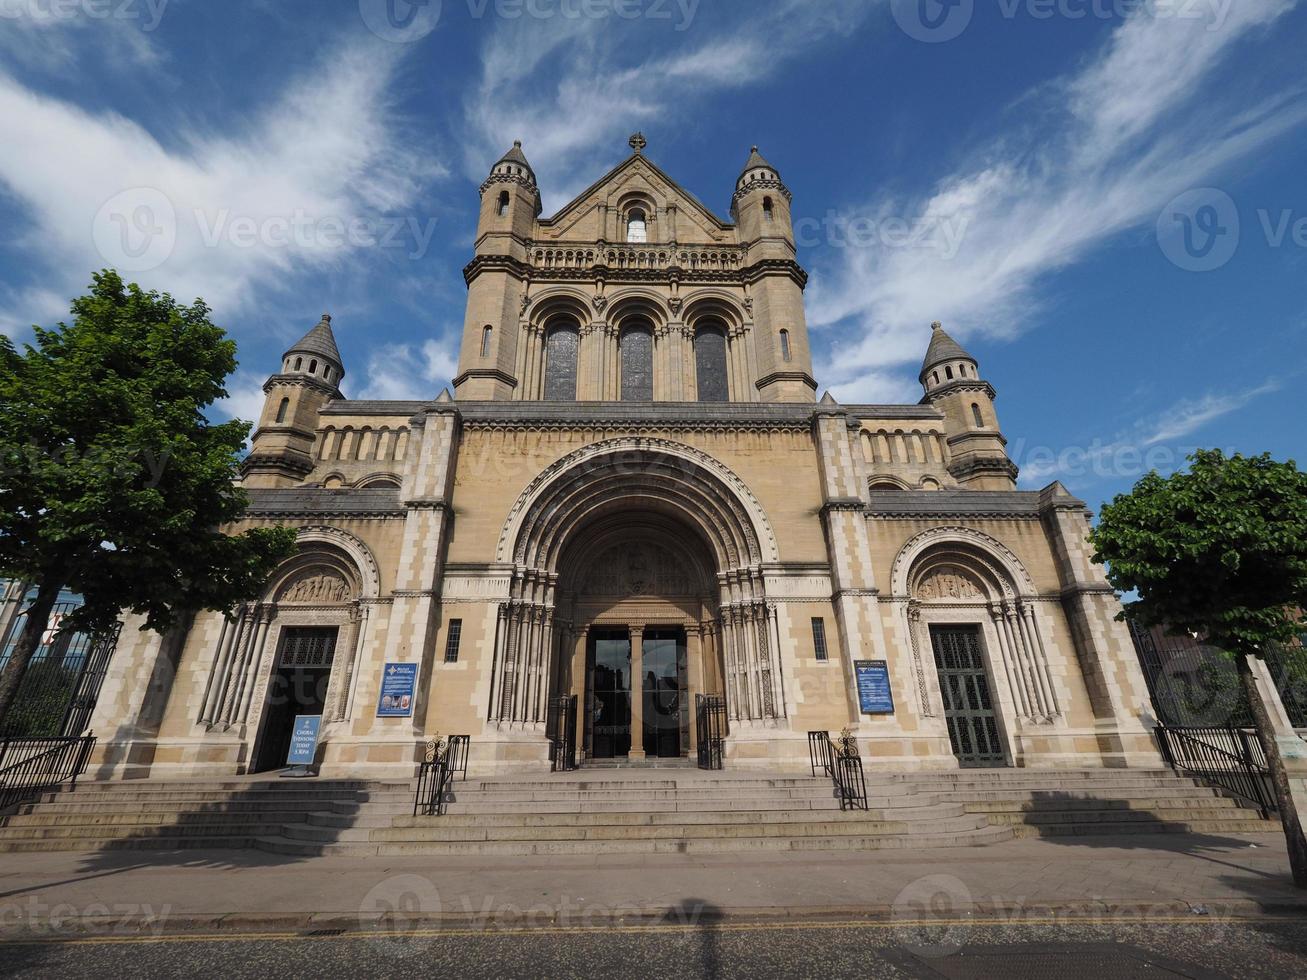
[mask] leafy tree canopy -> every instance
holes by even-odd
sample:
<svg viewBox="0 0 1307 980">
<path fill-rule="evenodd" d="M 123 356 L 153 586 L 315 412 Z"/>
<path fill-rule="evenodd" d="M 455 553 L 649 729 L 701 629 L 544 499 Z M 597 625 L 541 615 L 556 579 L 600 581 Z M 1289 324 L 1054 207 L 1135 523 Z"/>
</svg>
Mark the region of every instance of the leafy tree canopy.
<svg viewBox="0 0 1307 980">
<path fill-rule="evenodd" d="M 1126 606 L 1126 615 L 1141 624 L 1194 633 L 1223 650 L 1249 652 L 1273 641 L 1290 639 L 1303 628 L 1297 617 L 1307 603 L 1307 476 L 1291 461 L 1278 463 L 1269 456 L 1226 456 L 1220 450 L 1201 450 L 1189 457 L 1190 468 L 1166 478 L 1150 472 L 1128 493 L 1105 505 L 1091 539 L 1112 586 L 1124 592 L 1137 591 L 1138 599 Z"/>
<path fill-rule="evenodd" d="M 239 454 L 251 425 L 239 420 L 212 425 L 204 410 L 226 395 L 225 379 L 236 368 L 235 342 L 209 320 L 209 309 L 201 300 L 184 307 L 167 294 L 145 291 L 107 270 L 95 276 L 90 293 L 72 302 L 73 323 L 54 330 L 34 328 L 34 341 L 19 352 L 8 339 L 0 336 L 0 574 L 37 583 L 63 585 L 85 598 L 73 624 L 78 628 L 103 629 L 125 609 L 145 616 L 148 628 L 163 631 L 184 611 L 227 608 L 258 593 L 266 577 L 294 549 L 294 529 L 264 527 L 233 536 L 221 533 L 219 526 L 239 519 L 249 501 L 234 483 Z"/>
</svg>

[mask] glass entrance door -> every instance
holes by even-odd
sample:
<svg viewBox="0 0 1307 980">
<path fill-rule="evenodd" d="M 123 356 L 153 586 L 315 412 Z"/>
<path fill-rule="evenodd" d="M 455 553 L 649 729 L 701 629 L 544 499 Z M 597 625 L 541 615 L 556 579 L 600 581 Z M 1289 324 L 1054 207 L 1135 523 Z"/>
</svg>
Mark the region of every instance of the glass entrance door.
<svg viewBox="0 0 1307 980">
<path fill-rule="evenodd" d="M 642 646 L 642 728 L 642 743 L 646 756 L 652 758 L 679 758 L 688 744 L 688 696 L 686 692 L 686 672 L 687 650 L 685 630 L 678 629 L 649 629 L 644 632 Z"/>
<path fill-rule="evenodd" d="M 631 748 L 631 644 L 629 630 L 622 629 L 597 629 L 591 631 L 588 652 L 589 696 L 587 700 L 586 721 L 590 759 L 627 758 Z"/>
</svg>

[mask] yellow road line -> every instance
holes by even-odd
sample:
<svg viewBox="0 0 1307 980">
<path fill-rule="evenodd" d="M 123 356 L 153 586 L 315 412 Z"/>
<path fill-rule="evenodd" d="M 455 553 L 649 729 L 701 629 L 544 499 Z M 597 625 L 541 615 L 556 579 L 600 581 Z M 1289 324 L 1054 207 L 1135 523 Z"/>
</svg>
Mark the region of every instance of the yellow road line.
<svg viewBox="0 0 1307 980">
<path fill-rule="evenodd" d="M 1017 918 L 920 919 L 916 920 L 714 924 L 702 926 L 676 924 L 672 925 L 497 927 L 439 929 L 435 928 L 391 932 L 383 928 L 373 932 L 349 931 L 334 936 L 284 932 L 219 933 L 187 935 L 131 936 L 108 936 L 73 938 L 48 937 L 0 939 L 0 945 L 65 944 L 70 945 L 252 942 L 349 941 L 387 939 L 458 938 L 523 935 L 573 935 L 597 932 L 631 934 L 665 932 L 751 932 L 821 930 L 887 930 L 922 927 L 941 928 L 968 927 L 979 928 L 1060 925 L 1163 925 L 1172 924 L 1205 925 L 1266 921 L 1264 916 L 1084 916 L 1069 915 L 1061 917 Z"/>
</svg>

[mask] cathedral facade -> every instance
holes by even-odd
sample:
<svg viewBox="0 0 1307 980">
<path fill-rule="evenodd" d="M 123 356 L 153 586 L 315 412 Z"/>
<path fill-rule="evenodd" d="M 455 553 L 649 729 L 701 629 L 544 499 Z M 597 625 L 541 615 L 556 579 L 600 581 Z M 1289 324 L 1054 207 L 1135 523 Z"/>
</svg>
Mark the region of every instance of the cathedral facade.
<svg viewBox="0 0 1307 980">
<path fill-rule="evenodd" d="M 1060 485 L 1020 492 L 982 367 L 937 324 L 923 335 L 922 400 L 912 405 L 846 405 L 816 395 L 788 186 L 755 148 L 737 182 L 725 221 L 651 162 L 638 135 L 628 158 L 552 217 L 543 217 L 537 179 L 519 143 L 495 164 L 483 185 L 475 253 L 464 271 L 468 296 L 455 389 L 427 402 L 363 401 L 343 397 L 344 365 L 327 315 L 285 354 L 271 378 L 242 478 L 252 504 L 239 529 L 285 523 L 299 528 L 300 552 L 272 577 L 263 596 L 228 615 L 201 613 L 164 638 L 126 624 L 93 720 L 102 773 L 136 777 L 251 773 L 284 766 L 296 716 L 321 716 L 317 760 L 323 775 L 408 776 L 434 735 L 471 735 L 471 764 L 481 772 L 548 770 L 558 698 L 575 697 L 573 744 L 583 763 L 643 765 L 693 759 L 701 733 L 696 703 L 724 704 L 727 767 L 807 768 L 807 731 L 849 729 L 869 769 L 904 770 L 966 766 L 1116 767 L 1157 765 L 1147 720 L 1148 695 L 1116 597 L 1090 558 L 1087 508 Z"/>
</svg>

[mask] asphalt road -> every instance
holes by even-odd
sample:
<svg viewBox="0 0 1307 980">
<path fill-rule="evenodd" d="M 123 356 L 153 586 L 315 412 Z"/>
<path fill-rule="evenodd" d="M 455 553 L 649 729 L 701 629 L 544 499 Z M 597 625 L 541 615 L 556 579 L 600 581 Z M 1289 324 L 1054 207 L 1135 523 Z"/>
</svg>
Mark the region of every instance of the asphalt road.
<svg viewBox="0 0 1307 980">
<path fill-rule="evenodd" d="M 1136 978 L 1307 978 L 1307 919 L 1296 917 L 1220 920 L 1198 917 L 1191 921 L 1178 919 L 1008 925 L 883 923 L 763 924 L 676 928 L 667 927 L 420 932 L 411 934 L 233 935 L 214 937 L 90 937 L 69 941 L 19 941 L 0 944 L 0 977 L 129 977 L 318 978 L 373 976 L 428 976 L 465 978 L 642 977 L 740 977 L 756 980 L 773 977 L 856 978 L 1037 978 L 1113 980 Z"/>
</svg>

